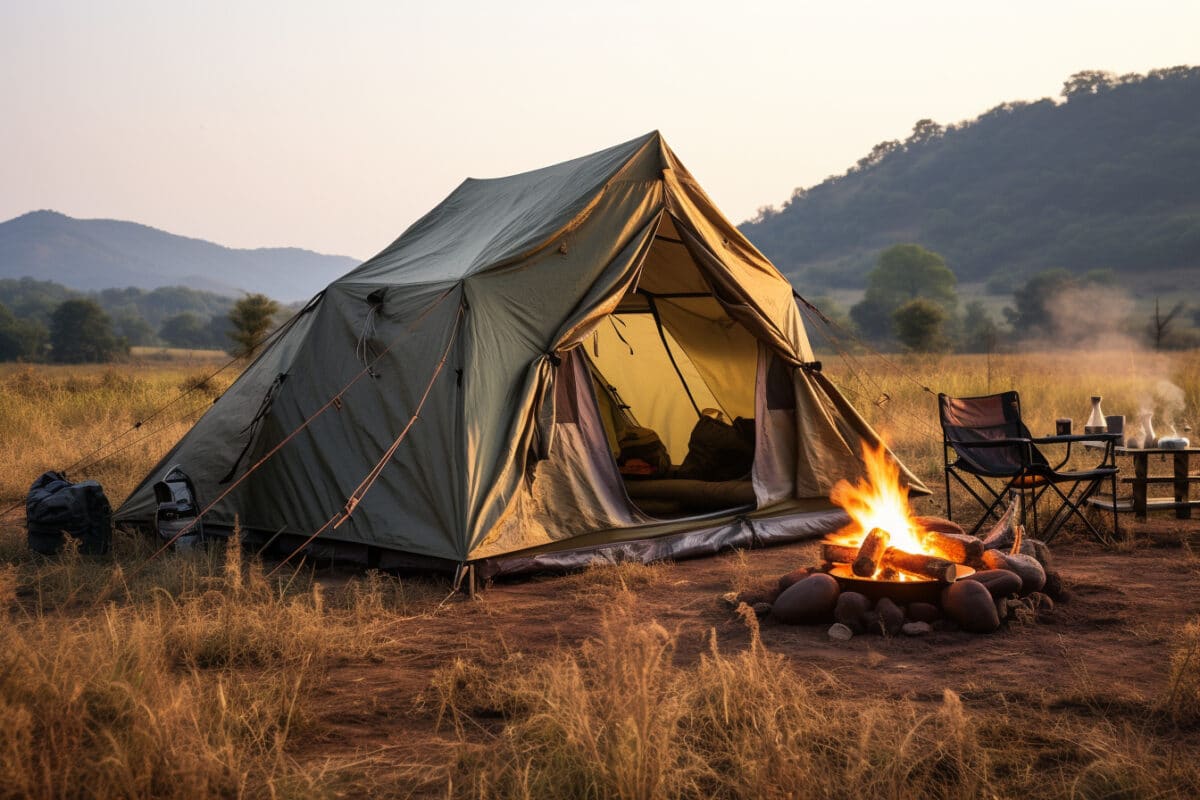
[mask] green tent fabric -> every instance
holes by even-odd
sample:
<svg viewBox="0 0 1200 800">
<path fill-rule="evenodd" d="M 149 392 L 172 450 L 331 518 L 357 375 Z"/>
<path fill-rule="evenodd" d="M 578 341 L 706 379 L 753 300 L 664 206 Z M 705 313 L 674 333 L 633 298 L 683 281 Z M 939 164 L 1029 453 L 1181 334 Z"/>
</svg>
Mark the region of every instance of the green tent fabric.
<svg viewBox="0 0 1200 800">
<path fill-rule="evenodd" d="M 294 318 L 136 489 L 117 512 L 117 521 L 144 525 L 155 518 L 154 482 L 177 464 L 191 477 L 204 504 L 227 493 L 204 517 L 207 531 L 239 523 L 249 536 L 272 537 L 285 546 L 305 540 L 337 513 L 377 465 L 428 394 L 417 421 L 348 517 L 315 540 L 316 551 L 381 564 L 481 564 L 494 573 L 597 558 L 654 558 L 712 551 L 723 546 L 815 535 L 842 524 L 844 517 L 825 500 L 837 480 L 862 475 L 861 449 L 879 438 L 814 366 L 812 353 L 789 281 L 721 215 L 656 131 L 592 155 L 508 178 L 467 181 L 378 255 L 329 285 Z M 610 400 L 597 397 L 593 376 L 599 374 L 630 407 L 621 412 L 663 433 L 678 464 L 686 450 L 686 435 L 704 408 L 755 420 L 756 455 L 750 480 L 754 502 L 703 513 L 659 516 L 631 500 L 613 456 Z M 927 490 L 905 469 L 911 491 Z"/>
</svg>

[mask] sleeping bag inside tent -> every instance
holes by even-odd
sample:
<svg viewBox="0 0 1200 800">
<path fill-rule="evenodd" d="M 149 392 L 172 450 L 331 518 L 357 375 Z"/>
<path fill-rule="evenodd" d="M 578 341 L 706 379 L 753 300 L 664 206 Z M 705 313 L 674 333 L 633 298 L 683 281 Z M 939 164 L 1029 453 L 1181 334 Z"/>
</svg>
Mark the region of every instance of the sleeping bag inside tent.
<svg viewBox="0 0 1200 800">
<path fill-rule="evenodd" d="M 193 482 L 207 535 L 240 525 L 247 540 L 269 542 L 276 551 L 350 560 L 381 567 L 472 567 L 485 576 L 614 560 L 676 558 L 824 534 L 847 520 L 827 499 L 836 481 L 862 476 L 862 445 L 879 446 L 879 437 L 819 370 L 787 279 L 724 218 L 656 132 L 588 156 L 508 178 L 466 181 L 382 252 L 329 285 L 271 338 L 261 353 L 117 510 L 118 523 L 152 526 L 157 511 L 153 486 L 176 466 Z M 928 492 L 901 464 L 910 492 Z"/>
</svg>

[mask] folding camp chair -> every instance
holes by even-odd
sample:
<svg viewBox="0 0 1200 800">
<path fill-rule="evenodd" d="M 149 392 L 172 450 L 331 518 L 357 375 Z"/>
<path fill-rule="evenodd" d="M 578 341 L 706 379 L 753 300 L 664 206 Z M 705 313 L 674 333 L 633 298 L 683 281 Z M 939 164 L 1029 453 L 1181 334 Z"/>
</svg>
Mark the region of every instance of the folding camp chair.
<svg viewBox="0 0 1200 800">
<path fill-rule="evenodd" d="M 939 393 L 939 417 L 943 432 L 944 465 L 948 516 L 952 516 L 950 487 L 952 475 L 978 502 L 985 511 L 970 530 L 976 534 L 990 519 L 999 519 L 1008 494 L 1015 491 L 1021 495 L 1023 514 L 1033 516 L 1031 531 L 1047 542 L 1052 539 L 1070 516 L 1075 515 L 1100 542 L 1110 541 L 1082 512 L 1085 502 L 1108 480 L 1115 498 L 1117 471 L 1113 449 L 1119 434 L 1052 436 L 1034 439 L 1022 421 L 1019 396 L 1015 390 L 1000 394 L 967 398 L 952 398 Z M 1071 454 L 1071 443 L 1084 442 L 1103 442 L 1103 457 L 1094 468 L 1078 471 L 1063 470 Z M 1052 466 L 1036 445 L 1066 444 L 1066 452 L 1061 462 Z M 1047 493 L 1057 504 L 1045 527 L 1038 526 L 1038 501 Z M 1119 536 L 1119 524 L 1115 508 L 1113 514 L 1114 536 Z M 1065 493 L 1060 486 L 1069 485 Z"/>
</svg>

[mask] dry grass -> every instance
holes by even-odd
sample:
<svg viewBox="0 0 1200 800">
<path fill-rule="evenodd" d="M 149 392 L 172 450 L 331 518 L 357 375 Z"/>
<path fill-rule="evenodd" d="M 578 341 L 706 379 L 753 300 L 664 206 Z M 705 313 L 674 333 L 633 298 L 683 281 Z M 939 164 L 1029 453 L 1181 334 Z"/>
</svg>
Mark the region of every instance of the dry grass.
<svg viewBox="0 0 1200 800">
<path fill-rule="evenodd" d="M 465 645 L 433 678 L 423 707 L 455 742 L 456 761 L 433 769 L 431 795 L 458 797 L 1123 797 L 1197 796 L 1199 769 L 1184 746 L 1200 721 L 1200 621 L 1178 630 L 1171 649 L 1146 655 L 1163 661 L 1164 687 L 1145 707 L 1145 722 L 1051 714 L 998 700 L 980 706 L 948 692 L 939 703 L 854 696 L 827 674 L 798 674 L 791 658 L 765 649 L 749 615 L 750 646 L 731 648 L 714 637 L 701 657 L 682 653 L 678 634 L 638 614 L 638 600 L 671 578 L 670 567 L 626 564 L 594 568 L 556 583 L 565 604 L 596 610 L 596 635 L 582 644 L 477 659 Z M 433 613 L 446 587 L 366 573 L 343 581 L 315 580 L 309 572 L 272 582 L 237 550 L 166 555 L 135 573 L 150 551 L 145 540 L 119 534 L 110 557 L 34 558 L 24 547 L 22 532 L 11 524 L 0 536 L 0 797 L 348 796 L 366 792 L 407 793 L 372 755 L 326 761 L 300 745 L 321 736 L 332 672 L 387 661 L 408 617 Z M 0 499 L 19 500 L 37 473 L 71 463 L 189 388 L 193 393 L 129 439 L 145 438 L 72 478 L 98 478 L 116 504 L 233 377 L 203 378 L 219 361 L 142 360 L 111 368 L 7 367 L 0 370 L 0 438 L 14 443 L 0 472 Z M 1072 416 L 1080 426 L 1090 393 L 1102 393 L 1107 413 L 1135 414 L 1160 378 L 1177 384 L 1191 410 L 1200 404 L 1200 353 L 1139 357 L 1101 353 L 1084 359 L 1066 354 L 893 359 L 935 391 L 965 396 L 1018 387 L 1034 432 L 1049 430 L 1055 416 Z M 830 358 L 826 370 L 934 490 L 940 489 L 941 454 L 933 397 L 877 357 L 862 359 L 857 378 Z M 745 561 L 730 561 L 728 588 L 743 588 L 751 573 Z"/>
<path fill-rule="evenodd" d="M 0 469 L 0 503 L 8 505 L 21 501 L 35 477 L 49 469 L 61 470 L 85 458 L 85 464 L 69 473 L 72 479 L 92 478 L 101 482 L 115 506 L 236 377 L 236 368 L 204 380 L 223 363 L 211 360 L 173 361 L 101 366 L 3 365 L 0 369 L 0 441 L 21 444 L 10 448 Z M 172 401 L 176 402 L 156 417 L 149 416 Z M 130 430 L 141 420 L 146 423 L 136 430 Z M 181 392 L 192 391 L 177 401 Z"/>
<path fill-rule="evenodd" d="M 1200 766 L 1163 752 L 1152 732 L 1100 722 L 1086 725 L 1038 717 L 1025 706 L 968 709 L 956 693 L 946 690 L 938 703 L 854 697 L 827 674 L 798 674 L 787 658 L 767 651 L 758 638 L 755 616 L 742 608 L 752 636 L 748 648 L 726 653 L 712 635 L 708 651 L 692 664 L 677 663 L 677 637 L 654 622 L 638 619 L 635 596 L 628 595 L 601 619 L 595 640 L 534 660 L 519 655 L 487 668 L 459 660 L 438 675 L 433 685 L 442 718 L 452 720 L 461 744 L 450 786 L 452 796 L 479 798 L 785 798 L 949 798 L 1022 796 L 1099 798 L 1168 796 L 1200 789 Z M 478 719 L 499 715 L 505 724 L 481 740 Z"/>
<path fill-rule="evenodd" d="M 114 559 L 88 559 L 68 550 L 59 560 L 16 555 L 10 541 L 0 572 L 0 728 L 0 797 L 95 797 L 316 796 L 346 779 L 334 765 L 296 762 L 288 753 L 295 736 L 313 732 L 314 692 L 325 684 L 328 668 L 345 662 L 378 660 L 392 644 L 387 627 L 399 617 L 431 609 L 440 592 L 369 573 L 330 589 L 303 572 L 278 583 L 266 580 L 257 561 L 244 562 L 238 543 L 221 551 L 169 555 L 132 581 L 125 575 L 145 557 L 146 545 L 119 536 Z"/>
</svg>

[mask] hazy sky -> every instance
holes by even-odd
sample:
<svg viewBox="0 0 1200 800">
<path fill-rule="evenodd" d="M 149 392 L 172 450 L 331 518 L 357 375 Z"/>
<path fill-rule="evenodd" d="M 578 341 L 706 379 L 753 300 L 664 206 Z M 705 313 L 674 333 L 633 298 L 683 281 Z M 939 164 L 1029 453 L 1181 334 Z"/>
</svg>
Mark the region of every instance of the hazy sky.
<svg viewBox="0 0 1200 800">
<path fill-rule="evenodd" d="M 1200 61 L 1200 1 L 1060 2 L 737 2 L 452 2 L 241 2 L 0 0 L 0 221 L 40 207 L 75 216 L 127 219 L 237 247 L 290 245 L 366 259 L 468 177 L 496 177 L 582 155 L 657 129 L 735 223 L 850 165 L 881 140 L 906 137 L 914 121 L 927 116 L 945 124 L 971 118 L 1003 101 L 1057 96 L 1064 78 L 1084 68 L 1129 72 Z"/>
</svg>

